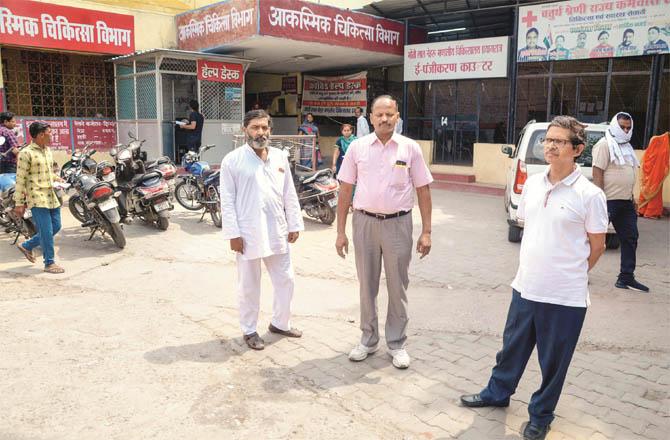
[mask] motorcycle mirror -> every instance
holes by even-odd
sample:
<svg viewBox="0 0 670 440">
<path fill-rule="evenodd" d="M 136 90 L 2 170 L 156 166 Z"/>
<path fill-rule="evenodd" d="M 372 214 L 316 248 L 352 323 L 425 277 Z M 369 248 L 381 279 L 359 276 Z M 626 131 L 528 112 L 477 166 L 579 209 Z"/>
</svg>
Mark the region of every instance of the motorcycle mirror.
<svg viewBox="0 0 670 440">
<path fill-rule="evenodd" d="M 114 147 L 113 147 L 109 150 L 109 154 L 111 157 L 115 157 L 117 154 L 117 149 Z"/>
<path fill-rule="evenodd" d="M 130 130 L 129 132 L 128 130 L 128 135 L 131 139 L 136 140 L 135 136 L 132 130 Z"/>
</svg>

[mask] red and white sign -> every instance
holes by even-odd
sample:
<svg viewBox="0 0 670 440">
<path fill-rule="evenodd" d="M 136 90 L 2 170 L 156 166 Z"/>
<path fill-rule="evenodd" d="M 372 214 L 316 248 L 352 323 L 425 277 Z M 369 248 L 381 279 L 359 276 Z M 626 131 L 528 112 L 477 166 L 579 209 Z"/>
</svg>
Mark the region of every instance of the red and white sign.
<svg viewBox="0 0 670 440">
<path fill-rule="evenodd" d="M 62 150 L 71 151 L 73 142 L 72 131 L 69 119 L 55 120 L 29 119 L 24 119 L 23 121 L 24 132 L 29 142 L 33 140 L 29 134 L 29 127 L 33 122 L 40 121 L 47 123 L 51 129 L 51 143 L 48 145 L 55 150 Z"/>
<path fill-rule="evenodd" d="M 507 77 L 508 49 L 509 37 L 494 37 L 481 39 L 450 41 L 405 46 L 404 75 L 404 81 L 422 81 Z"/>
<path fill-rule="evenodd" d="M 112 54 L 127 54 L 134 51 L 134 16 L 63 6 L 26 0 L 1 0 L 0 5 L 0 44 L 45 48 L 62 49 L 84 52 Z"/>
<path fill-rule="evenodd" d="M 72 123 L 74 131 L 74 145 L 77 150 L 89 145 L 98 151 L 107 151 L 116 144 L 117 134 L 117 125 L 116 121 L 110 120 L 80 120 L 74 119 Z"/>
<path fill-rule="evenodd" d="M 298 0 L 260 0 L 260 34 L 290 39 L 356 48 L 364 50 L 402 55 L 404 43 L 404 27 L 402 23 L 365 14 L 328 6 L 319 5 Z"/>
<path fill-rule="evenodd" d="M 305 75 L 303 85 L 302 114 L 310 112 L 316 115 L 335 116 L 346 117 L 355 115 L 355 108 L 360 107 L 366 108 L 367 104 L 367 72 L 364 71 L 353 75 L 326 77 Z"/>
<path fill-rule="evenodd" d="M 242 64 L 227 63 L 205 60 L 197 60 L 197 76 L 199 80 L 242 84 L 244 81 L 244 72 Z"/>
<path fill-rule="evenodd" d="M 200 50 L 216 47 L 254 35 L 257 31 L 257 15 L 256 0 L 232 0 L 225 2 L 219 3 L 176 16 L 178 47 L 183 50 Z"/>
</svg>

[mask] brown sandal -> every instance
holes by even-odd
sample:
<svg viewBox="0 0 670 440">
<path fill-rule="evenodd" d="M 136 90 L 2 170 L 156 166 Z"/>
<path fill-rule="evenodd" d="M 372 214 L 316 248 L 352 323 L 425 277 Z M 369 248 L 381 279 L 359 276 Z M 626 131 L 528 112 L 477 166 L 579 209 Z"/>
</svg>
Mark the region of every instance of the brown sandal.
<svg viewBox="0 0 670 440">
<path fill-rule="evenodd" d="M 22 246 L 21 244 L 17 243 L 16 246 L 26 258 L 26 259 L 32 263 L 35 263 L 35 258 L 32 252 L 33 251 L 29 251 Z"/>
<path fill-rule="evenodd" d="M 65 272 L 65 270 L 61 267 L 54 263 L 50 265 L 49 265 L 44 268 L 44 272 L 52 274 L 61 274 Z"/>
<path fill-rule="evenodd" d="M 249 346 L 249 348 L 256 350 L 263 350 L 264 348 L 264 342 L 262 338 L 258 335 L 259 334 L 255 332 L 253 333 L 248 335 L 244 335 L 244 339 L 245 343 Z"/>
</svg>

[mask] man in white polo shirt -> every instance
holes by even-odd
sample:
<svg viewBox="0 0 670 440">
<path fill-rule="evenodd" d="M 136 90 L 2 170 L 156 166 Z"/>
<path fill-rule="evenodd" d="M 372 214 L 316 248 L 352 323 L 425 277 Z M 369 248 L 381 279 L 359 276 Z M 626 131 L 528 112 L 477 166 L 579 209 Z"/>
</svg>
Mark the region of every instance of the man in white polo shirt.
<svg viewBox="0 0 670 440">
<path fill-rule="evenodd" d="M 604 251 L 608 220 L 606 200 L 603 191 L 583 176 L 575 163 L 585 147 L 585 126 L 572 117 L 558 115 L 550 124 L 543 143 L 545 159 L 549 165 L 546 172 L 531 176 L 524 186 L 518 210 L 518 216 L 524 220 L 524 233 L 521 245 L 518 272 L 512 284 L 513 294 L 503 335 L 503 347 L 496 357 L 496 363 L 487 387 L 477 394 L 461 396 L 462 405 L 469 407 L 506 407 L 515 391 L 533 349 L 537 346 L 542 378 L 541 387 L 532 395 L 528 409 L 530 420 L 523 430 L 523 438 L 533 440 L 544 439 L 548 431 L 582 327 L 589 301 L 588 274 Z"/>
</svg>

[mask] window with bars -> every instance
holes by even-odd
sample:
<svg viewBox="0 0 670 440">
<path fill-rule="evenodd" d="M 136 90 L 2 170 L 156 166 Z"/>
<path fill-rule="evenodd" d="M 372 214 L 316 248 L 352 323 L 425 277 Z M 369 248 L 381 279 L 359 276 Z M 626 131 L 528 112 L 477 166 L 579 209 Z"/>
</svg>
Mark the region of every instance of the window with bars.
<svg viewBox="0 0 670 440">
<path fill-rule="evenodd" d="M 8 110 L 23 116 L 62 117 L 115 117 L 114 84 L 113 66 L 98 56 L 90 56 L 3 48 L 2 65 Z"/>
</svg>

